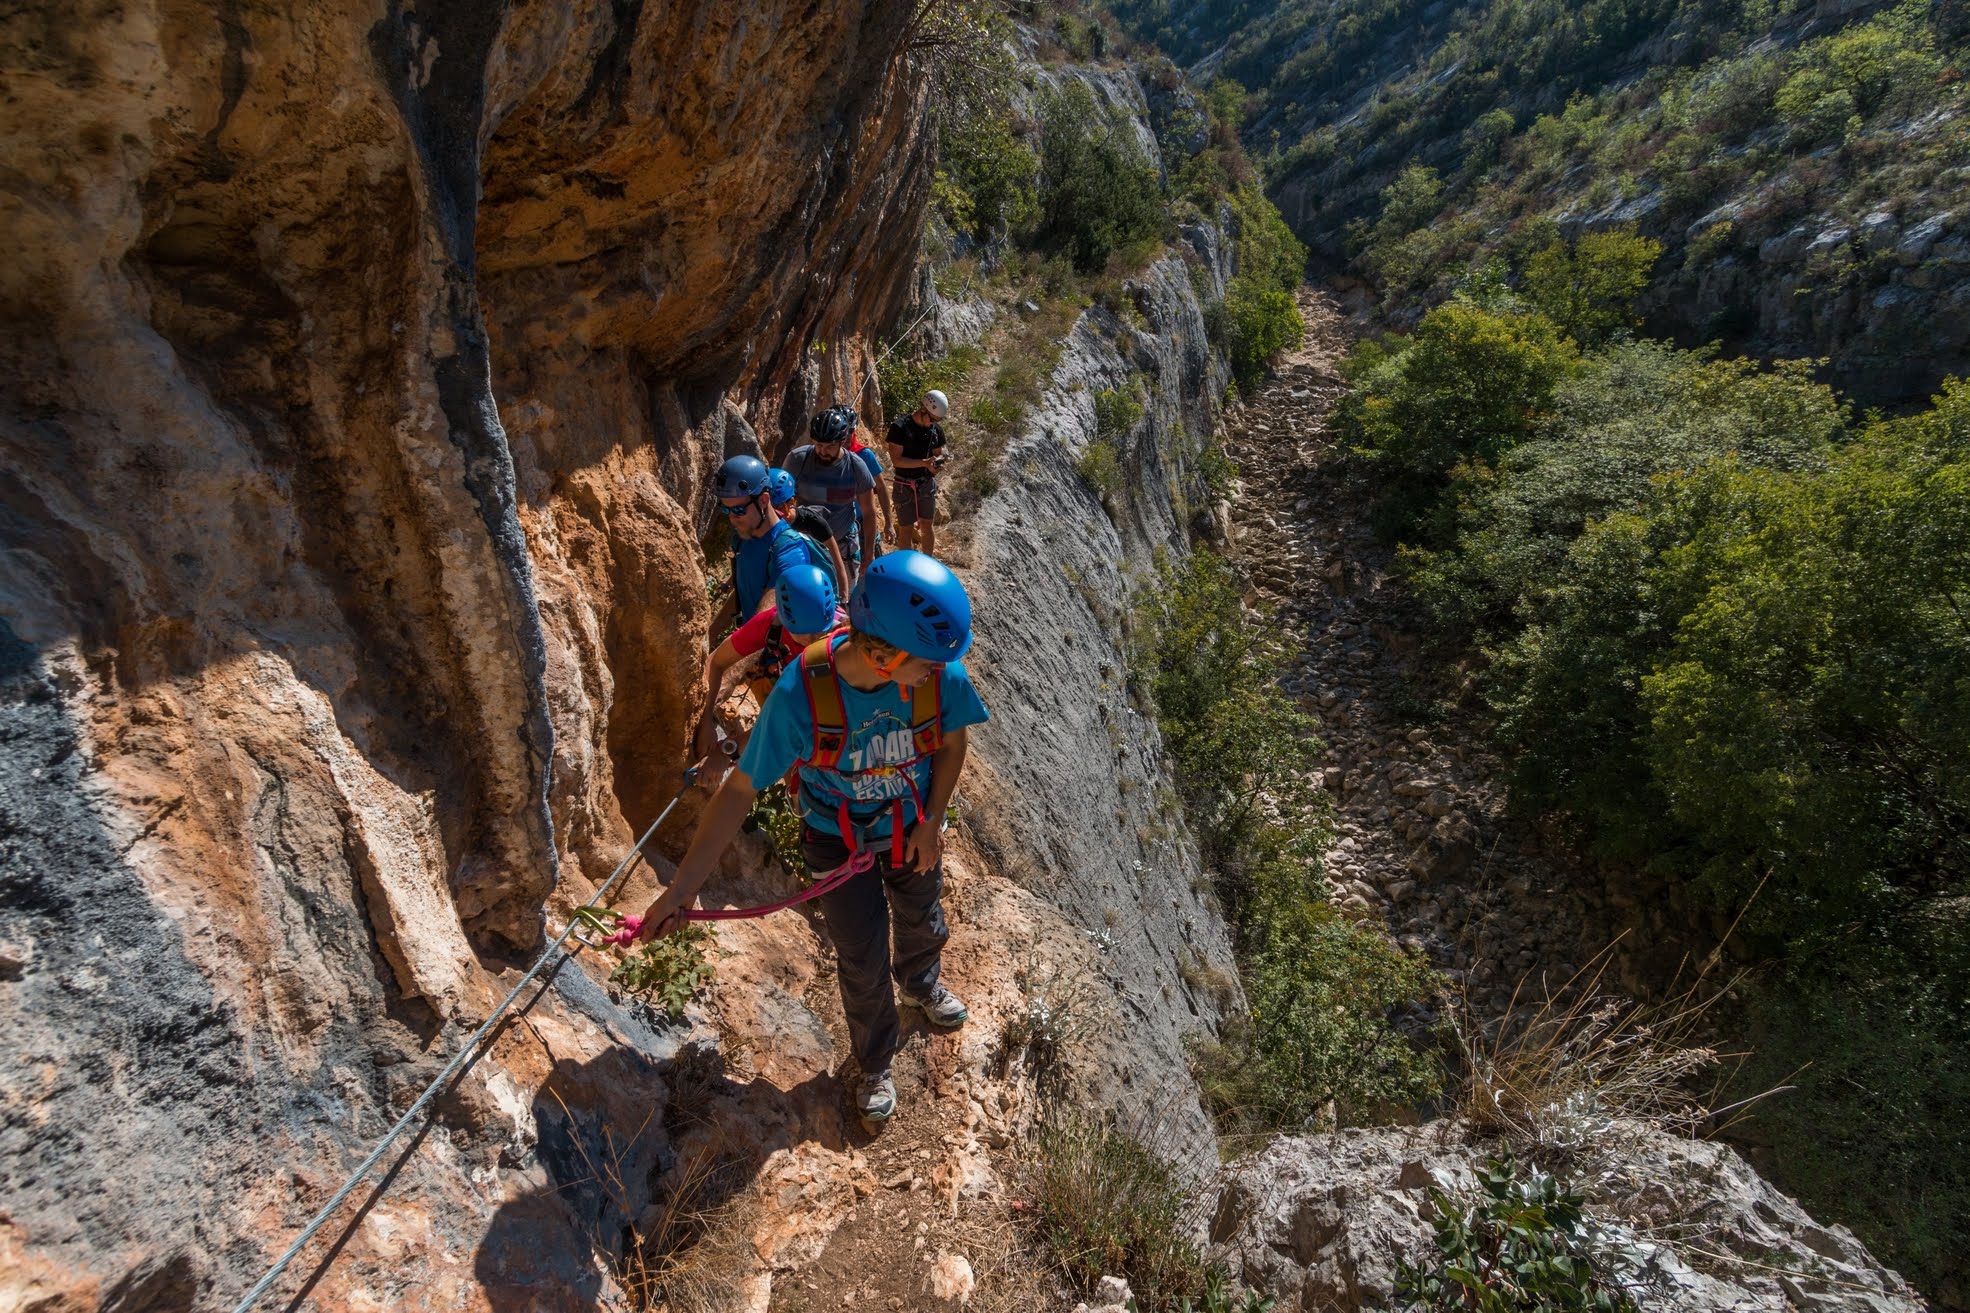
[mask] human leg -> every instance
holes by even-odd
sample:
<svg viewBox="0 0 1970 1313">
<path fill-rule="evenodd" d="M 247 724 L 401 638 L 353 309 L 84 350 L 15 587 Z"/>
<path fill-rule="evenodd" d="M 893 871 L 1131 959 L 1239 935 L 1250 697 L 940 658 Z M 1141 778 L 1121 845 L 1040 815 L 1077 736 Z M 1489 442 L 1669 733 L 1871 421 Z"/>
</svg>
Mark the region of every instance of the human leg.
<svg viewBox="0 0 1970 1313">
<path fill-rule="evenodd" d="M 894 945 L 892 973 L 899 986 L 911 996 L 920 999 L 929 995 L 938 983 L 941 970 L 941 953 L 950 936 L 941 902 L 942 862 L 927 872 L 890 869 L 886 860 L 882 864 Z"/>
<path fill-rule="evenodd" d="M 893 489 L 892 499 L 894 507 L 898 549 L 909 549 L 915 546 L 915 526 L 918 518 L 916 488 L 914 481 L 899 477 L 892 479 Z"/>
<path fill-rule="evenodd" d="M 877 867 L 856 876 L 818 899 L 836 953 L 838 981 L 854 1056 L 863 1073 L 877 1073 L 887 1068 L 900 1042 L 900 1024 L 891 983 L 890 918 L 881 870 Z M 811 874 L 835 869 L 849 858 L 849 850 L 840 838 L 805 827 L 802 835 L 803 855 Z"/>
</svg>

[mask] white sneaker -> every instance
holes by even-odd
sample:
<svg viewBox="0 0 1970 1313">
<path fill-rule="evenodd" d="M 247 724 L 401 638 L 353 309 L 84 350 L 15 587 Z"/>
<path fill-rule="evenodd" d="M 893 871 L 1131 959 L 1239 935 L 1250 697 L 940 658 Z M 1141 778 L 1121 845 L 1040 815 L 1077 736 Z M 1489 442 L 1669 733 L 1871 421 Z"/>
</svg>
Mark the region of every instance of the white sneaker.
<svg viewBox="0 0 1970 1313">
<path fill-rule="evenodd" d="M 921 1010 L 933 1025 L 948 1029 L 961 1026 L 968 1018 L 968 1009 L 961 999 L 940 983 L 935 985 L 927 998 L 919 999 L 904 990 L 898 990 L 903 1002 L 908 1006 Z"/>
<path fill-rule="evenodd" d="M 876 1073 L 863 1075 L 857 1083 L 854 1100 L 860 1116 L 866 1123 L 879 1124 L 889 1119 L 896 1107 L 896 1092 L 890 1070 L 885 1069 Z"/>
</svg>

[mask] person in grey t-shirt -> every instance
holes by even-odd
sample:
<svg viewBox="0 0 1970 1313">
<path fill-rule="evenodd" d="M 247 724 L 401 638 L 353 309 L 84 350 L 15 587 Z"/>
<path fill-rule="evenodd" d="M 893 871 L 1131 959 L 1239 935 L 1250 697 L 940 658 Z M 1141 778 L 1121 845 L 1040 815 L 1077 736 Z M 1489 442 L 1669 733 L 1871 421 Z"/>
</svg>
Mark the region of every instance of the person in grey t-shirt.
<svg viewBox="0 0 1970 1313">
<path fill-rule="evenodd" d="M 864 562 L 873 561 L 876 554 L 874 538 L 876 521 L 875 480 L 864 463 L 846 451 L 845 444 L 856 424 L 853 408 L 837 405 L 816 415 L 810 428 L 814 441 L 791 452 L 781 466 L 794 477 L 799 502 L 822 509 L 846 558 L 850 573 L 858 576 Z"/>
</svg>

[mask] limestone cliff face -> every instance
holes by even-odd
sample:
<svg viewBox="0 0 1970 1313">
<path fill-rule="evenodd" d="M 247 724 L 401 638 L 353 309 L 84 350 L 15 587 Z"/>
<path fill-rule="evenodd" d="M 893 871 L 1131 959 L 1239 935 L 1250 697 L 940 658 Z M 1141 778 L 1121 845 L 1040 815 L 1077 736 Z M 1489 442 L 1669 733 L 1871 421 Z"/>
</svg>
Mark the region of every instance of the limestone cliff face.
<svg viewBox="0 0 1970 1313">
<path fill-rule="evenodd" d="M 907 286 L 926 187 L 921 86 L 905 60 L 907 6 L 453 2 L 265 8 L 161 0 L 121 5 L 31 5 L 0 20 L 5 116 L 0 216 L 11 250 L 0 270 L 0 769 L 0 1016 L 11 1039 L 0 1059 L 0 1291 L 36 1307 L 203 1308 L 240 1293 L 497 996 L 500 951 L 536 945 L 544 903 L 578 901 L 671 792 L 709 613 L 696 548 L 706 524 L 703 477 L 727 451 L 773 442 L 819 388 L 847 392 Z M 573 1237 L 622 1229 L 606 1203 L 545 1189 L 539 1160 L 572 1159 L 612 1108 L 634 1125 L 663 1106 L 665 1045 L 569 971 L 529 1017 L 538 1045 L 501 1042 L 311 1293 L 318 1306 L 550 1307 L 592 1296 L 605 1279 Z M 552 1092 L 568 1117 L 535 1121 Z"/>
<path fill-rule="evenodd" d="M 1209 1145 L 1212 1132 L 1197 1107 L 1183 1055 L 1185 1033 L 1211 1031 L 1237 994 L 1230 941 L 1169 781 L 1154 720 L 1131 700 L 1127 643 L 1135 591 L 1152 585 L 1158 552 L 1186 552 L 1194 518 L 1207 518 L 1209 498 L 1196 461 L 1225 388 L 1225 366 L 1206 341 L 1202 311 L 1183 260 L 1171 254 L 1127 284 L 1132 323 L 1097 305 L 1084 314 L 1068 336 L 1047 400 L 1007 452 L 1000 486 L 981 505 L 966 548 L 978 609 L 975 675 L 995 714 L 977 738 L 978 766 L 964 792 L 984 803 L 979 833 L 998 865 L 1060 911 L 1087 936 L 1089 969 L 1108 983 L 1117 1014 L 1087 1068 L 1096 1097 L 1178 1122 L 1186 1145 Z M 1126 434 L 1099 438 L 1093 398 L 1108 389 L 1138 395 L 1144 413 Z M 1106 498 L 1078 472 L 1082 454 L 1099 439 L 1114 442 L 1121 486 Z M 1218 279 L 1226 276 L 1216 244 L 1193 252 Z"/>
</svg>

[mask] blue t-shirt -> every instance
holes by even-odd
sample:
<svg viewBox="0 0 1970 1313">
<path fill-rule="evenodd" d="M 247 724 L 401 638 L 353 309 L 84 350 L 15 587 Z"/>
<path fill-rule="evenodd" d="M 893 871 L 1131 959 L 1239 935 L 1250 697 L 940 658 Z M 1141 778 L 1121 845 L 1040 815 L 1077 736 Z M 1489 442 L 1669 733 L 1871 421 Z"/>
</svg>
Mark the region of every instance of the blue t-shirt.
<svg viewBox="0 0 1970 1313">
<path fill-rule="evenodd" d="M 853 453 L 857 456 L 868 469 L 872 477 L 879 481 L 883 471 L 881 461 L 879 456 L 873 447 L 865 446 Z"/>
<path fill-rule="evenodd" d="M 866 842 L 890 836 L 895 799 L 903 799 L 906 825 L 916 819 L 916 801 L 929 795 L 933 762 L 926 756 L 905 770 L 903 766 L 916 754 L 911 728 L 912 708 L 894 683 L 866 693 L 840 680 L 848 735 L 837 769 L 800 768 L 802 807 L 809 825 L 828 834 L 840 834 L 837 810 L 843 798 L 849 799 L 852 819 Z M 782 673 L 753 728 L 737 767 L 759 788 L 773 783 L 813 750 L 813 722 L 797 660 Z M 951 663 L 942 674 L 940 725 L 946 734 L 988 720 L 988 713 L 961 663 Z"/>
<path fill-rule="evenodd" d="M 742 623 L 756 613 L 765 592 L 774 586 L 784 569 L 807 564 L 818 565 L 833 577 L 832 557 L 785 521 L 778 521 L 768 533 L 752 539 L 738 538 L 734 546 L 734 581 L 737 605 L 737 619 Z"/>
</svg>

